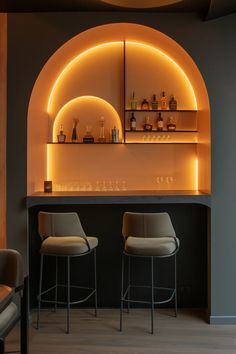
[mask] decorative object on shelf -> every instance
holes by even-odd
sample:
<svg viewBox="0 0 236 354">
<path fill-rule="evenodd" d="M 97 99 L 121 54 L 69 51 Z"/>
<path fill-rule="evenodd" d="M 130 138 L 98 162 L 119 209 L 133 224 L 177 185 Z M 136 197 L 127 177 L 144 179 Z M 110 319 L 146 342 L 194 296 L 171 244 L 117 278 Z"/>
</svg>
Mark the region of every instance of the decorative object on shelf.
<svg viewBox="0 0 236 354">
<path fill-rule="evenodd" d="M 51 193 L 52 191 L 52 181 L 44 181 L 44 192 L 47 193 Z"/>
<path fill-rule="evenodd" d="M 133 91 L 132 97 L 130 102 L 131 110 L 137 110 L 137 100 L 135 98 L 135 92 Z"/>
<path fill-rule="evenodd" d="M 152 125 L 150 124 L 150 120 L 149 116 L 146 116 L 145 120 L 144 129 L 146 131 L 152 131 Z"/>
<path fill-rule="evenodd" d="M 133 112 L 131 113 L 130 122 L 130 129 L 131 131 L 135 131 L 136 129 L 136 119 Z"/>
<path fill-rule="evenodd" d="M 105 120 L 103 116 L 101 116 L 99 122 L 100 130 L 99 128 L 99 133 L 98 142 L 103 143 L 106 141 L 105 134 L 105 129 L 104 124 L 105 126 Z"/>
<path fill-rule="evenodd" d="M 91 133 L 92 128 L 90 127 L 92 126 L 87 125 L 86 128 L 86 133 L 84 137 L 83 138 L 83 143 L 94 143 L 94 138 Z"/>
<path fill-rule="evenodd" d="M 158 102 L 156 98 L 156 94 L 153 94 L 153 98 L 151 102 L 151 106 L 152 110 L 157 110 L 158 108 Z"/>
<path fill-rule="evenodd" d="M 169 109 L 172 110 L 177 110 L 177 101 L 174 96 L 175 95 L 171 95 L 170 97 L 169 104 Z"/>
<path fill-rule="evenodd" d="M 141 104 L 141 110 L 149 110 L 150 109 L 149 102 L 144 98 Z"/>
<path fill-rule="evenodd" d="M 175 120 L 173 116 L 169 116 L 167 122 L 167 130 L 170 131 L 175 131 L 176 129 L 176 124 Z"/>
<path fill-rule="evenodd" d="M 166 110 L 167 108 L 167 101 L 164 90 L 162 93 L 162 95 L 160 99 L 160 109 L 162 110 Z"/>
<path fill-rule="evenodd" d="M 157 131 L 163 131 L 164 127 L 164 123 L 163 118 L 160 112 L 159 112 L 157 120 Z"/>
<path fill-rule="evenodd" d="M 63 131 L 63 127 L 61 124 L 60 129 L 60 131 L 58 135 L 57 134 L 58 143 L 65 143 L 66 139 L 66 136 Z"/>
<path fill-rule="evenodd" d="M 119 131 L 116 127 L 115 125 L 114 128 L 112 130 L 112 143 L 118 143 L 119 141 Z"/>
<path fill-rule="evenodd" d="M 71 141 L 74 143 L 78 142 L 77 126 L 77 125 L 79 121 L 79 120 L 75 118 L 74 120 L 73 118 L 73 126 L 72 130 Z"/>
</svg>

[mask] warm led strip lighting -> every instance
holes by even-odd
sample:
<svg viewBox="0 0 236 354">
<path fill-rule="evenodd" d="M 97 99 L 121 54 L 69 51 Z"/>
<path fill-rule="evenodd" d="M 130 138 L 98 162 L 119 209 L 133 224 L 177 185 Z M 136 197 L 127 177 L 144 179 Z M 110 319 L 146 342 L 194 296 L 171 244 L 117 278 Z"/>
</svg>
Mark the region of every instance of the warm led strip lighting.
<svg viewBox="0 0 236 354">
<path fill-rule="evenodd" d="M 57 119 L 59 119 L 61 114 L 63 114 L 67 108 L 75 103 L 77 103 L 85 101 L 95 102 L 97 106 L 103 106 L 110 111 L 111 116 L 115 118 L 116 122 L 116 126 L 119 130 L 121 139 L 123 138 L 122 135 L 122 127 L 120 118 L 117 112 L 112 105 L 105 100 L 99 97 L 95 96 L 79 96 L 66 103 L 60 110 L 56 116 L 53 126 L 53 141 L 56 142 L 57 140 L 57 133 L 55 130 L 56 123 Z"/>
<path fill-rule="evenodd" d="M 49 114 L 51 113 L 52 101 L 54 93 L 59 83 L 63 78 L 63 77 L 66 73 L 72 67 L 75 62 L 79 60 L 84 56 L 88 54 L 93 52 L 94 50 L 99 49 L 103 47 L 106 47 L 114 45 L 122 45 L 125 43 L 122 41 L 119 41 L 115 42 L 110 42 L 101 44 L 90 48 L 84 51 L 78 55 L 73 59 L 69 62 L 61 72 L 57 78 L 52 88 L 49 98 L 47 107 L 47 111 Z"/>
<path fill-rule="evenodd" d="M 195 179 L 196 189 L 197 191 L 199 187 L 198 180 L 198 173 L 199 165 L 198 158 L 196 158 L 195 165 Z"/>
<path fill-rule="evenodd" d="M 74 63 L 80 59 L 85 55 L 103 47 L 108 47 L 114 45 L 122 45 L 125 43 L 122 41 L 117 41 L 115 42 L 110 42 L 97 45 L 88 49 L 81 53 L 69 62 L 69 63 L 61 72 L 57 78 L 52 88 L 49 98 L 47 106 L 47 111 L 50 115 L 51 114 L 53 97 L 57 87 L 59 83 L 63 78 L 63 77 L 66 73 L 72 67 Z M 142 43 L 138 42 L 127 41 L 126 44 L 141 46 L 150 50 L 150 49 L 160 54 L 168 60 L 174 65 L 175 65 L 184 77 L 189 87 L 189 89 L 192 95 L 193 99 L 194 106 L 193 109 L 197 110 L 197 102 L 195 94 L 192 86 L 190 81 L 188 77 L 184 71 L 179 64 L 168 55 L 164 52 L 159 49 L 147 44 Z"/>
</svg>

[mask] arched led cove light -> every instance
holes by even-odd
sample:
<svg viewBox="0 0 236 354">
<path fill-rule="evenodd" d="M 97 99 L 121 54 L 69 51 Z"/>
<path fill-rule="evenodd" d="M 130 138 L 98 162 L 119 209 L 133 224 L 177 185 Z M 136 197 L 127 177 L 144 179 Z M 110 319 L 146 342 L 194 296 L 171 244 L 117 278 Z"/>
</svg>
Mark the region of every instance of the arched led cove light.
<svg viewBox="0 0 236 354">
<path fill-rule="evenodd" d="M 52 112 L 52 108 L 54 99 L 57 95 L 57 89 L 61 81 L 63 81 L 64 77 L 68 71 L 73 69 L 74 65 L 80 62 L 79 61 L 82 56 L 92 53 L 100 48 L 106 48 L 109 50 L 111 46 L 116 45 L 120 45 L 122 46 L 124 42 L 120 41 L 115 42 L 109 42 L 100 44 L 90 48 L 81 53 L 70 61 L 64 68 L 59 75 L 54 83 L 49 96 L 47 107 L 47 111 L 50 115 Z M 197 109 L 197 103 L 195 94 L 193 88 L 189 79 L 184 71 L 177 62 L 168 55 L 158 48 L 154 47 L 150 45 L 138 42 L 126 41 L 126 45 L 134 45 L 146 49 L 151 50 L 155 53 L 159 53 L 163 59 L 168 61 L 172 65 L 181 73 L 185 81 L 187 89 L 191 92 L 192 99 L 193 109 Z"/>
<path fill-rule="evenodd" d="M 181 2 L 183 0 L 101 0 L 102 2 L 117 6 L 121 7 L 132 8 L 140 8 L 140 9 L 161 7 L 164 6 L 171 5 L 175 3 Z"/>
</svg>

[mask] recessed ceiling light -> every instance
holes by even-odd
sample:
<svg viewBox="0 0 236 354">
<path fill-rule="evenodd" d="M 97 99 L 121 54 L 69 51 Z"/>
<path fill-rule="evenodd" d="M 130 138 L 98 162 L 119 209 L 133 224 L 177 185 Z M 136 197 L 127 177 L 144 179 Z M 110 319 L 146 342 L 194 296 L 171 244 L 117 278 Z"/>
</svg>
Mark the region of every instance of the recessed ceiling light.
<svg viewBox="0 0 236 354">
<path fill-rule="evenodd" d="M 152 8 L 164 6 L 169 5 L 183 1 L 181 0 L 100 0 L 103 2 L 117 6 L 121 7 L 134 8 Z"/>
</svg>

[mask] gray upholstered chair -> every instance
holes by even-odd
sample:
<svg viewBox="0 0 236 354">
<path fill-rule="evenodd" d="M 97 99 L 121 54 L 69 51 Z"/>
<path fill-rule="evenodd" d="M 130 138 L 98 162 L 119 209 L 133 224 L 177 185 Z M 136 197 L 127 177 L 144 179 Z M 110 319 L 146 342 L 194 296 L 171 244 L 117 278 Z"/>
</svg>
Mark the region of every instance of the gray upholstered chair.
<svg viewBox="0 0 236 354">
<path fill-rule="evenodd" d="M 24 278 L 23 273 L 22 257 L 19 252 L 11 249 L 1 249 L 0 252 L 0 354 L 5 354 L 5 338 L 20 319 L 21 324 L 20 329 L 21 329 L 20 350 L 21 354 L 28 354 L 28 286 L 27 288 L 28 281 L 28 277 Z M 19 295 L 21 300 L 19 306 L 14 303 L 15 294 Z"/>
<path fill-rule="evenodd" d="M 139 213 L 125 212 L 123 218 L 123 224 L 122 231 L 125 242 L 122 258 L 121 300 L 120 315 L 120 331 L 122 331 L 123 303 L 127 302 L 129 311 L 129 303 L 151 304 L 151 333 L 153 334 L 154 330 L 153 321 L 155 304 L 161 304 L 166 303 L 174 299 L 175 301 L 175 314 L 177 317 L 177 297 L 176 262 L 176 254 L 179 248 L 179 240 L 176 236 L 170 217 L 167 213 Z M 146 288 L 150 288 L 150 301 L 144 301 L 131 299 L 130 294 L 131 290 L 139 287 L 144 288 L 147 286 L 131 284 L 130 273 L 130 259 L 133 259 L 137 257 L 149 258 L 151 263 L 151 285 Z M 171 288 L 158 287 L 154 285 L 154 259 L 158 258 L 159 259 L 174 256 L 174 286 Z M 168 293 L 168 298 L 160 300 L 155 300 L 155 290 L 160 291 L 164 291 Z M 125 257 L 128 257 L 128 284 L 125 290 L 124 288 Z M 148 273 L 146 277 L 150 277 Z"/>
<path fill-rule="evenodd" d="M 93 294 L 95 301 L 95 316 L 97 316 L 97 295 L 96 272 L 96 248 L 98 244 L 98 239 L 95 237 L 87 237 L 83 229 L 78 216 L 76 212 L 64 213 L 57 213 L 39 212 L 38 218 L 39 224 L 39 233 L 42 239 L 42 242 L 40 252 L 41 256 L 40 265 L 40 279 L 39 284 L 38 307 L 37 328 L 39 328 L 39 321 L 41 302 L 52 304 L 54 304 L 56 309 L 57 304 L 67 306 L 67 333 L 70 333 L 70 306 L 81 303 L 89 299 Z M 75 285 L 71 285 L 70 280 L 70 262 L 71 258 L 79 257 L 87 255 L 93 253 L 94 257 L 94 285 L 92 288 L 86 287 L 82 287 Z M 55 285 L 45 290 L 42 289 L 43 266 L 44 256 L 51 256 L 55 257 L 56 263 L 56 276 Z M 58 258 L 60 257 L 66 258 L 67 262 L 67 284 L 58 284 Z M 87 289 L 88 293 L 85 297 L 77 301 L 71 301 L 71 288 L 80 288 Z M 58 301 L 57 295 L 59 287 L 67 287 L 67 297 L 66 301 Z M 55 297 L 54 300 L 46 299 L 42 296 L 48 294 L 54 290 Z"/>
</svg>

